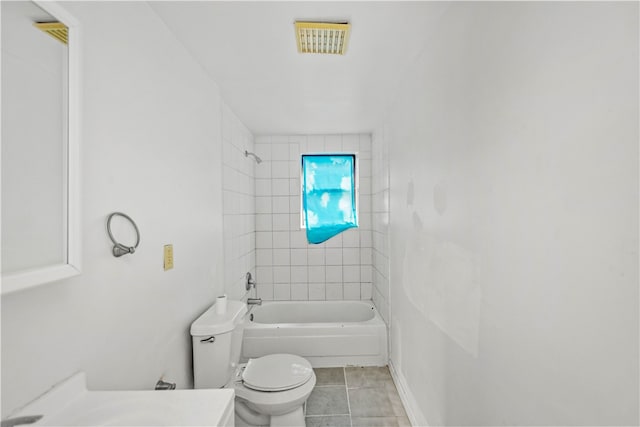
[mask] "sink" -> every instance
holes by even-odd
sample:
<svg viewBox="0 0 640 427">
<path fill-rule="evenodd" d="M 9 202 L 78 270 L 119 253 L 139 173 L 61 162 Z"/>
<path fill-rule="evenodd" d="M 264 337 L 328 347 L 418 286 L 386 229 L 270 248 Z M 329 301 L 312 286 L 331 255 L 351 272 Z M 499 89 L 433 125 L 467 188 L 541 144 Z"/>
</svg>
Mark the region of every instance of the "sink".
<svg viewBox="0 0 640 427">
<path fill-rule="evenodd" d="M 211 389 L 156 391 L 89 391 L 86 386 L 86 377 L 83 371 L 56 386 L 48 392 L 8 418 L 11 419 L 22 416 L 43 415 L 41 419 L 29 426 L 221 426 L 232 427 L 234 423 L 234 391 L 230 389 Z"/>
</svg>

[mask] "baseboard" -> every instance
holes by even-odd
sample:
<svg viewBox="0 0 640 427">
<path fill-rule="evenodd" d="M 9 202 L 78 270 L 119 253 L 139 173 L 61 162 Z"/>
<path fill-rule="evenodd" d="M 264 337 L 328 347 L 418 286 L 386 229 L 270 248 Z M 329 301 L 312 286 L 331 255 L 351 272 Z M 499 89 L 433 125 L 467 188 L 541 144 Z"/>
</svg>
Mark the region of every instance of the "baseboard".
<svg viewBox="0 0 640 427">
<path fill-rule="evenodd" d="M 426 417 L 419 408 L 415 399 L 409 389 L 406 380 L 399 371 L 398 372 L 390 359 L 389 362 L 389 369 L 410 422 L 413 427 L 429 427 Z"/>
</svg>

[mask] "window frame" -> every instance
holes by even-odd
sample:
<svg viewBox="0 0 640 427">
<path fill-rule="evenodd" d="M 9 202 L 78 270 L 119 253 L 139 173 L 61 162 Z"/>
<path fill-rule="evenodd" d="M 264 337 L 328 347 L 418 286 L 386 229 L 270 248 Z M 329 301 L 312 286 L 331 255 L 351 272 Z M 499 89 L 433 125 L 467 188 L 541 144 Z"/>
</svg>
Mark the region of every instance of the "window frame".
<svg viewBox="0 0 640 427">
<path fill-rule="evenodd" d="M 306 229 L 306 223 L 304 213 L 304 201 L 303 199 L 304 195 L 303 164 L 303 160 L 304 156 L 321 156 L 325 157 L 338 156 L 353 156 L 355 199 L 355 216 L 356 222 L 359 228 L 359 152 L 311 152 L 309 153 L 300 153 L 299 176 L 300 186 L 299 184 L 300 209 L 299 213 L 300 219 L 300 229 Z"/>
</svg>

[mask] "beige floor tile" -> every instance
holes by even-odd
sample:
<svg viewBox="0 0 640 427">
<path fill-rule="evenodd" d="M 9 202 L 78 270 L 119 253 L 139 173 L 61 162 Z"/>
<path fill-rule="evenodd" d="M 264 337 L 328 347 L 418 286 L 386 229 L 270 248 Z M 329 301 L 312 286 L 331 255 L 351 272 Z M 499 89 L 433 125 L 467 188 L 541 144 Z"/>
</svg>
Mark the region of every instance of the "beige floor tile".
<svg viewBox="0 0 640 427">
<path fill-rule="evenodd" d="M 398 427 L 412 427 L 412 425 L 408 417 L 404 416 L 405 417 L 397 417 Z"/>
<path fill-rule="evenodd" d="M 307 412 L 306 425 L 312 427 L 412 427 L 397 390 L 387 367 L 348 367 L 346 368 L 315 368 L 316 380 L 316 386 L 308 400 L 306 408 Z"/>
<path fill-rule="evenodd" d="M 393 406 L 388 396 L 387 390 L 382 387 L 377 388 L 357 388 L 348 390 L 349 402 L 352 417 L 391 417 L 395 416 Z"/>
<path fill-rule="evenodd" d="M 352 427 L 398 427 L 398 421 L 396 417 L 352 417 Z"/>
<path fill-rule="evenodd" d="M 392 404 L 394 415 L 397 417 L 407 417 L 407 415 L 400 397 L 395 384 L 391 381 L 384 383 L 387 396 Z"/>
<path fill-rule="evenodd" d="M 316 416 L 306 417 L 306 427 L 351 427 L 351 423 L 350 416 L 346 415 L 340 416 Z"/>
<path fill-rule="evenodd" d="M 313 368 L 316 376 L 316 386 L 327 385 L 345 385 L 345 379 L 344 368 Z"/>
<path fill-rule="evenodd" d="M 322 386 L 318 387 L 315 387 L 307 401 L 306 406 L 306 415 L 349 415 L 349 407 L 347 401 L 347 397 L 346 388 L 343 386 Z"/>
<path fill-rule="evenodd" d="M 387 367 L 349 367 L 345 368 L 347 387 L 350 388 L 367 387 L 378 386 L 387 381 L 392 381 L 392 378 Z"/>
</svg>

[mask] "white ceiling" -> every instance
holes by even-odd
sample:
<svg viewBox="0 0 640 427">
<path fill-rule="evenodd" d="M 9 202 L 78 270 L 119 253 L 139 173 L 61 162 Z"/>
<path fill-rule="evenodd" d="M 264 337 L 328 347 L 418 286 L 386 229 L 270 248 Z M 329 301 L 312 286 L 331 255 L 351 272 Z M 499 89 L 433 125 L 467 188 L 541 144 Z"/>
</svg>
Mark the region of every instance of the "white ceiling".
<svg viewBox="0 0 640 427">
<path fill-rule="evenodd" d="M 255 135 L 369 132 L 375 128 L 395 87 L 403 76 L 404 71 L 425 45 L 434 23 L 446 7 L 446 3 L 410 2 L 218 2 L 214 1 L 194 2 L 171 1 L 149 3 L 175 35 L 216 81 L 226 102 Z M 301 54 L 297 52 L 293 23 L 297 20 L 347 20 L 353 25 L 346 55 L 321 55 Z"/>
</svg>

